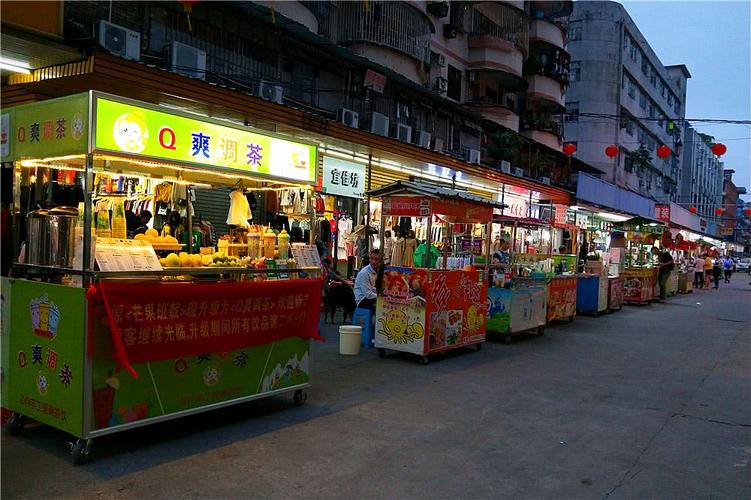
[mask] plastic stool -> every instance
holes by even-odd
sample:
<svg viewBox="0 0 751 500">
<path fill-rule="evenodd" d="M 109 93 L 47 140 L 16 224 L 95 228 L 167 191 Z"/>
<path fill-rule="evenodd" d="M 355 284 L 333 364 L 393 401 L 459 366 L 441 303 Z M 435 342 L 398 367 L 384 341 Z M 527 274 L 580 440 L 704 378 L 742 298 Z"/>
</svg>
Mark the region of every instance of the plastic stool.
<svg viewBox="0 0 751 500">
<path fill-rule="evenodd" d="M 362 327 L 361 336 L 361 341 L 363 346 L 367 348 L 373 347 L 374 336 L 373 335 L 373 313 L 371 309 L 365 308 L 356 308 L 352 316 L 352 325 L 356 325 Z"/>
</svg>

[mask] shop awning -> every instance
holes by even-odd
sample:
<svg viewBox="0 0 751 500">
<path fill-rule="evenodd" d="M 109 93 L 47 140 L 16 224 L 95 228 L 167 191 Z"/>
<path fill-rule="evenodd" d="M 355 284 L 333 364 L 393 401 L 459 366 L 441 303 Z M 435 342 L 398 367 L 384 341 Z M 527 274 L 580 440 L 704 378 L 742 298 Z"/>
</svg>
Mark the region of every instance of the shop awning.
<svg viewBox="0 0 751 500">
<path fill-rule="evenodd" d="M 397 195 L 413 195 L 452 200 L 457 201 L 478 204 L 495 208 L 504 208 L 508 205 L 465 192 L 425 184 L 406 181 L 398 181 L 374 190 L 369 191 L 367 194 L 375 198 L 380 198 Z"/>
</svg>

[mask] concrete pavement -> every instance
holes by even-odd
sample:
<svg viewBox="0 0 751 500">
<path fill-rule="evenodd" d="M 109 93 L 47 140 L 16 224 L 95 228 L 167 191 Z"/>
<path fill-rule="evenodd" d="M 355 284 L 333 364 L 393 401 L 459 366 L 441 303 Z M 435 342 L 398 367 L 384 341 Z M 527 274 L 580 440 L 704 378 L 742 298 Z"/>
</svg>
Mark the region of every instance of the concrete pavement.
<svg viewBox="0 0 751 500">
<path fill-rule="evenodd" d="M 294 408 L 288 398 L 273 398 L 96 440 L 91 464 L 74 468 L 64 450 L 65 434 L 45 427 L 30 428 L 22 437 L 2 437 L 2 498 L 144 498 L 316 497 L 321 498 L 457 498 L 506 497 L 529 498 L 747 498 L 751 497 L 751 289 L 747 275 L 735 275 L 731 285 L 668 299 L 667 303 L 631 307 L 598 318 L 584 317 L 548 328 L 544 337 L 520 337 L 511 346 L 489 342 L 482 351 L 457 351 L 424 367 L 400 355 L 381 361 L 372 351 L 355 358 L 339 357 L 335 327 L 325 327 L 328 343 L 315 345 L 313 385 L 306 406 Z"/>
</svg>

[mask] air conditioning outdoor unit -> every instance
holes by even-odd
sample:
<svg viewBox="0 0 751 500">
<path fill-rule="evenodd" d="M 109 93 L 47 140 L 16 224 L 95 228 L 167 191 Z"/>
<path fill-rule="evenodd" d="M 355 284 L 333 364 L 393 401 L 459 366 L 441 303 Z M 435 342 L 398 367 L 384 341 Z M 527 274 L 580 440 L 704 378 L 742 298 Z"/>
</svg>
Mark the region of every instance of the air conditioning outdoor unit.
<svg viewBox="0 0 751 500">
<path fill-rule="evenodd" d="M 348 109 L 342 108 L 337 109 L 337 121 L 347 126 L 354 128 L 358 128 L 359 124 L 359 116 L 357 112 Z"/>
<path fill-rule="evenodd" d="M 412 127 L 399 123 L 397 123 L 394 131 L 395 138 L 401 141 L 410 143 L 412 135 Z"/>
<path fill-rule="evenodd" d="M 389 130 L 389 117 L 383 114 L 376 112 L 372 112 L 370 115 L 370 124 L 369 131 L 372 133 L 387 137 Z"/>
<path fill-rule="evenodd" d="M 431 135 L 429 132 L 421 131 L 420 130 L 419 137 L 419 145 L 424 148 L 430 148 L 431 139 Z"/>
<path fill-rule="evenodd" d="M 524 172 L 522 168 L 514 167 L 512 169 L 512 175 L 519 177 L 523 177 L 524 176 Z"/>
<path fill-rule="evenodd" d="M 465 158 L 468 163 L 475 164 L 479 164 L 480 162 L 480 150 L 472 149 L 468 149 L 465 154 Z"/>
<path fill-rule="evenodd" d="M 441 18 L 448 16 L 449 10 L 449 2 L 445 1 L 437 1 L 433 2 L 427 2 L 427 11 L 436 17 Z"/>
<path fill-rule="evenodd" d="M 440 153 L 444 152 L 444 139 L 439 138 L 435 138 L 433 141 L 433 145 L 432 149 L 437 152 L 441 152 Z"/>
<path fill-rule="evenodd" d="M 510 174 L 511 172 L 511 163 L 505 160 L 500 161 L 500 171 L 503 173 Z"/>
<path fill-rule="evenodd" d="M 99 20 L 97 27 L 97 37 L 99 44 L 112 53 L 127 59 L 136 60 L 140 60 L 140 33 L 125 28 L 103 20 Z"/>
<path fill-rule="evenodd" d="M 276 102 L 274 103 L 282 104 L 283 93 L 283 89 L 281 86 L 277 85 L 267 82 L 260 82 L 257 87 L 256 96 L 269 101 Z"/>
<path fill-rule="evenodd" d="M 541 178 L 540 176 L 540 181 L 544 184 L 550 185 L 551 183 L 551 179 L 548 177 L 542 176 Z"/>
<path fill-rule="evenodd" d="M 436 77 L 435 83 L 434 90 L 440 93 L 444 93 L 447 92 L 448 88 L 448 81 L 446 78 L 442 77 L 438 76 L 440 77 Z"/>
<path fill-rule="evenodd" d="M 167 55 L 168 57 L 168 66 L 170 70 L 176 73 L 194 78 L 205 79 L 206 75 L 206 52 L 191 46 L 178 42 L 172 42 L 168 47 Z"/>
</svg>

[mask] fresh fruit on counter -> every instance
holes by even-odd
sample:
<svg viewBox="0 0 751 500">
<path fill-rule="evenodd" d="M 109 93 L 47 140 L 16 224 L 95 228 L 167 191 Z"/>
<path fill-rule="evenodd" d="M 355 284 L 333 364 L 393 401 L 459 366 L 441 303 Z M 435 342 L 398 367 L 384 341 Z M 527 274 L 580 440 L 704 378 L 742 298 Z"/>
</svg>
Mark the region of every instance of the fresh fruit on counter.
<svg viewBox="0 0 751 500">
<path fill-rule="evenodd" d="M 156 230 L 152 229 L 148 229 L 145 234 L 136 234 L 133 239 L 136 240 L 143 240 L 147 241 L 151 243 L 162 244 L 178 245 L 178 240 L 172 236 L 160 236 Z"/>
<path fill-rule="evenodd" d="M 250 263 L 250 259 L 246 257 L 241 259 L 234 256 L 228 256 L 222 253 L 216 253 L 212 255 L 189 254 L 185 252 L 180 252 L 179 254 L 173 253 L 168 254 L 167 257 L 158 259 L 163 267 L 219 267 L 223 268 L 228 267 L 233 267 L 240 268 L 247 267 Z"/>
</svg>

